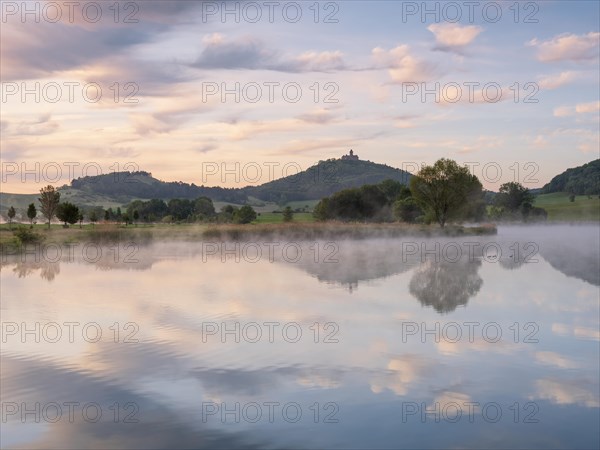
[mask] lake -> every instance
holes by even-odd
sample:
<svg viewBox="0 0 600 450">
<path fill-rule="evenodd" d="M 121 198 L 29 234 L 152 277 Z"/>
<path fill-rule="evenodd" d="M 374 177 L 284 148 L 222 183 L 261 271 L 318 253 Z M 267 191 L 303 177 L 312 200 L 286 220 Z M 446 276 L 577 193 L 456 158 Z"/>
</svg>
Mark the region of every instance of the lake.
<svg viewBox="0 0 600 450">
<path fill-rule="evenodd" d="M 595 225 L 554 225 L 535 227 L 500 227 L 497 236 L 448 238 L 302 242 L 170 242 L 109 245 L 41 246 L 24 255 L 3 255 L 1 275 L 2 304 L 1 382 L 2 448 L 599 448 L 599 345 L 600 229 Z"/>
</svg>

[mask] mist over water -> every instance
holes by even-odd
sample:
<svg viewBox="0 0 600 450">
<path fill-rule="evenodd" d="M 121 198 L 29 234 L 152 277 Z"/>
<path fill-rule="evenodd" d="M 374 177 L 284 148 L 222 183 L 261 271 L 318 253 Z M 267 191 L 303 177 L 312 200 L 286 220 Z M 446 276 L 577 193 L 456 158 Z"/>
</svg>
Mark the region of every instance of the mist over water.
<svg viewBox="0 0 600 450">
<path fill-rule="evenodd" d="M 254 242 L 180 241 L 100 247 L 103 255 L 93 262 L 77 248 L 54 263 L 35 255 L 3 255 L 1 263 L 2 309 L 2 446 L 8 448 L 443 448 L 596 448 L 599 444 L 599 271 L 600 230 L 597 225 L 501 226 L 497 236 L 347 240 Z M 57 403 L 63 415 L 57 419 Z"/>
</svg>

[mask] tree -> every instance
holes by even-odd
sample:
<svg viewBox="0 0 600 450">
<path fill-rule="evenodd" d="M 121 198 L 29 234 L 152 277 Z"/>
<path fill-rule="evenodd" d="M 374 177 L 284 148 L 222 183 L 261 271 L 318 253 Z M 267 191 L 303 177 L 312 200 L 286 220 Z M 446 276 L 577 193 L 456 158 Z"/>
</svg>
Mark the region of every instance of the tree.
<svg viewBox="0 0 600 450">
<path fill-rule="evenodd" d="M 192 214 L 194 209 L 194 205 L 191 200 L 185 199 L 171 199 L 168 203 L 168 214 L 172 216 L 174 221 L 183 221 L 188 219 Z"/>
<path fill-rule="evenodd" d="M 64 222 L 64 226 L 68 227 L 67 223 L 72 225 L 76 223 L 79 219 L 79 208 L 75 205 L 69 202 L 65 202 L 58 205 L 56 212 L 57 217 L 60 221 Z"/>
<path fill-rule="evenodd" d="M 215 210 L 214 205 L 211 199 L 206 197 L 199 197 L 194 204 L 194 213 L 201 219 L 209 218 L 215 215 Z"/>
<path fill-rule="evenodd" d="M 110 219 L 110 212 L 109 214 L 110 207 L 108 211 L 107 209 L 104 213 L 104 219 L 105 221 L 109 221 Z"/>
<path fill-rule="evenodd" d="M 89 216 L 89 219 L 93 226 L 98 220 L 98 218 L 95 210 L 92 210 L 92 211 Z"/>
<path fill-rule="evenodd" d="M 283 214 L 283 221 L 285 222 L 289 222 L 293 221 L 293 212 L 290 206 L 287 206 L 284 211 Z"/>
<path fill-rule="evenodd" d="M 60 199 L 60 192 L 50 185 L 40 190 L 41 197 L 38 199 L 40 203 L 41 207 L 41 211 L 43 215 L 47 218 L 48 222 L 48 228 L 50 228 L 50 224 L 52 219 L 56 214 Z"/>
<path fill-rule="evenodd" d="M 131 220 L 128 214 L 126 212 L 122 217 L 123 221 L 124 221 L 126 226 L 130 223 L 131 223 Z"/>
<path fill-rule="evenodd" d="M 84 216 L 82 212 L 80 211 L 78 215 L 79 227 L 82 228 L 82 223 L 84 219 Z"/>
<path fill-rule="evenodd" d="M 325 221 L 330 218 L 329 211 L 329 198 L 325 196 L 314 208 L 313 213 L 313 217 L 318 221 Z"/>
<path fill-rule="evenodd" d="M 37 210 L 34 203 L 30 203 L 27 210 L 27 217 L 29 218 L 30 222 L 30 228 L 33 228 L 33 222 L 35 218 L 37 215 Z"/>
<path fill-rule="evenodd" d="M 247 224 L 255 220 L 256 220 L 257 216 L 256 212 L 252 207 L 248 205 L 244 205 L 238 210 L 234 212 L 233 217 L 235 222 L 241 224 Z"/>
<path fill-rule="evenodd" d="M 12 205 L 9 209 L 7 214 L 9 223 L 9 228 L 13 229 L 12 228 L 12 222 L 16 214 L 15 208 Z"/>
<path fill-rule="evenodd" d="M 138 210 L 134 210 L 133 213 L 133 219 L 134 225 L 139 219 L 139 214 Z"/>
<path fill-rule="evenodd" d="M 234 220 L 234 216 L 237 212 L 237 208 L 236 208 L 231 205 L 226 205 L 222 207 L 220 213 L 218 217 L 219 222 L 223 222 L 228 223 L 233 221 Z"/>
<path fill-rule="evenodd" d="M 526 209 L 533 204 L 534 198 L 528 189 L 519 183 L 515 182 L 509 182 L 501 185 L 498 193 L 495 198 L 495 204 L 506 209 L 511 212 L 515 212 L 521 210 L 526 205 L 530 205 L 525 207 Z"/>
<path fill-rule="evenodd" d="M 418 217 L 423 215 L 422 210 L 412 196 L 396 201 L 394 205 L 394 214 L 399 220 L 410 223 L 414 223 Z"/>
<path fill-rule="evenodd" d="M 477 177 L 469 173 L 469 169 L 465 166 L 461 167 L 453 160 L 442 158 L 432 166 L 424 166 L 417 174 L 411 178 L 410 185 L 411 194 L 422 209 L 430 215 L 443 228 L 449 219 L 458 218 L 465 214 L 465 209 L 470 199 L 476 196 L 478 192 L 482 194 L 482 187 Z"/>
</svg>

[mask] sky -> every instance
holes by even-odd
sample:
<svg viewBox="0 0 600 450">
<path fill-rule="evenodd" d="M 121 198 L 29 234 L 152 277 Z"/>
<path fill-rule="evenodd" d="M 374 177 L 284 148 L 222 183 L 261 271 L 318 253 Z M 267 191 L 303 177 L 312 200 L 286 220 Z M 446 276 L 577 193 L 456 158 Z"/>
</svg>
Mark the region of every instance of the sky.
<svg viewBox="0 0 600 450">
<path fill-rule="evenodd" d="M 561 171 L 599 158 L 600 62 L 600 3 L 595 1 L 485 2 L 316 1 L 286 2 L 189 1 L 29 2 L 1 1 L 0 58 L 1 192 L 34 193 L 47 184 L 59 186 L 81 176 L 125 170 L 144 170 L 165 181 L 181 181 L 198 185 L 237 187 L 259 184 L 306 169 L 323 159 L 338 158 L 352 149 L 361 158 L 414 172 L 444 156 L 468 165 L 486 188 L 497 191 L 503 182 L 518 181 L 530 188 L 541 187 Z"/>
</svg>

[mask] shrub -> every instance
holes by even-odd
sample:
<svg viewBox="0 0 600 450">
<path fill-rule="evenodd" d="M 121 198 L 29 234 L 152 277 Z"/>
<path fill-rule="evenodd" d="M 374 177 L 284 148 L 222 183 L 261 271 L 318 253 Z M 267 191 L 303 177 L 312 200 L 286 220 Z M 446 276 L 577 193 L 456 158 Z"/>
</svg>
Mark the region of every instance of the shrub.
<svg viewBox="0 0 600 450">
<path fill-rule="evenodd" d="M 20 226 L 18 229 L 13 232 L 14 235 L 17 239 L 22 245 L 29 244 L 37 243 L 43 241 L 43 236 L 24 226 Z"/>
</svg>

